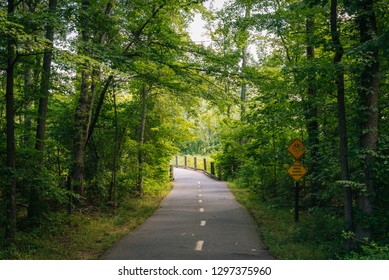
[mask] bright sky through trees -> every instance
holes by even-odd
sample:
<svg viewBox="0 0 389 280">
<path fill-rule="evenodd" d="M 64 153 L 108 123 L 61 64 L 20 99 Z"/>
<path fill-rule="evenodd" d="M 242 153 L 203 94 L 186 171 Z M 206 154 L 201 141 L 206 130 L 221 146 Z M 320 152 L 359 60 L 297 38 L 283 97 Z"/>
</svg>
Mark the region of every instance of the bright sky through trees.
<svg viewBox="0 0 389 280">
<path fill-rule="evenodd" d="M 207 23 L 204 21 L 199 13 L 197 13 L 194 18 L 193 22 L 190 25 L 190 33 L 191 39 L 195 42 L 199 42 L 206 41 L 210 40 L 206 34 L 205 35 L 205 31 L 204 27 Z M 220 10 L 227 1 L 225 0 L 212 0 L 204 2 L 204 5 L 207 9 Z"/>
</svg>

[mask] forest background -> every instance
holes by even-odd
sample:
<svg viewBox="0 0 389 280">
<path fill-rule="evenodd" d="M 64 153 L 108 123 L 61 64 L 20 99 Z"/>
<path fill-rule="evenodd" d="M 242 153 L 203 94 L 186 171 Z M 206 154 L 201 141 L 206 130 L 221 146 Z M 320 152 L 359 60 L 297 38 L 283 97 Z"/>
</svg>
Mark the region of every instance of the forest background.
<svg viewBox="0 0 389 280">
<path fill-rule="evenodd" d="M 222 9 L 205 8 L 201 0 L 94 0 L 65 1 L 49 0 L 2 0 L 0 8 L 0 183 L 1 208 L 0 213 L 0 258 L 93 258 L 128 229 L 134 227 L 147 217 L 170 188 L 169 165 L 174 154 L 211 156 L 221 168 L 237 197 L 250 209 L 260 225 L 262 237 L 273 255 L 279 258 L 357 258 L 388 259 L 389 201 L 389 134 L 388 83 L 389 5 L 386 0 L 274 0 L 258 1 L 246 0 L 226 1 Z M 294 205 L 293 182 L 285 171 L 293 161 L 285 148 L 298 136 L 308 149 L 302 163 L 310 170 L 301 182 L 301 221 L 295 225 L 291 212 Z M 193 42 L 188 32 L 189 25 L 198 13 L 207 22 L 207 42 Z M 91 254 L 79 249 L 76 255 L 60 256 L 60 244 L 70 248 L 84 243 L 95 251 Z M 82 238 L 85 228 L 91 231 L 87 236 L 91 241 Z"/>
</svg>

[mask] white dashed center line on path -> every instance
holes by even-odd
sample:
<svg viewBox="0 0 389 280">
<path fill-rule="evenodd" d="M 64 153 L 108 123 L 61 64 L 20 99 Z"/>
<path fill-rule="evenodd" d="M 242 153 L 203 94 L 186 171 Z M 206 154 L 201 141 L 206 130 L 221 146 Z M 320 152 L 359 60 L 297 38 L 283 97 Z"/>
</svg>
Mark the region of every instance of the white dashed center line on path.
<svg viewBox="0 0 389 280">
<path fill-rule="evenodd" d="M 198 251 L 202 251 L 202 249 L 204 242 L 203 240 L 200 240 L 196 242 L 195 249 L 193 250 Z"/>
<path fill-rule="evenodd" d="M 204 212 L 204 208 L 199 208 L 199 212 Z"/>
<path fill-rule="evenodd" d="M 202 200 L 199 200 L 199 203 L 202 203 Z"/>
<path fill-rule="evenodd" d="M 206 225 L 206 221 L 202 220 L 200 223 L 200 226 L 205 226 Z"/>
</svg>

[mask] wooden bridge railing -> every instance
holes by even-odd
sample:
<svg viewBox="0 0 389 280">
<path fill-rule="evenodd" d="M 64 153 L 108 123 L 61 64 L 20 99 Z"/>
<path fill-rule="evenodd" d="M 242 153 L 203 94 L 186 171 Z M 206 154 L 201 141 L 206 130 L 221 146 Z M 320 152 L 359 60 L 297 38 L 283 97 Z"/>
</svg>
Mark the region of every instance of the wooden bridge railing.
<svg viewBox="0 0 389 280">
<path fill-rule="evenodd" d="M 175 156 L 174 160 L 173 161 L 172 159 L 170 172 L 172 180 L 173 178 L 173 167 L 189 169 L 192 169 L 196 171 L 200 171 L 209 176 L 213 178 L 218 180 L 222 180 L 222 169 L 220 164 L 216 166 L 216 165 L 215 162 L 207 160 L 207 158 L 203 157 L 201 161 L 200 158 L 196 157 L 184 156 Z M 216 172 L 216 168 L 217 166 L 217 175 Z"/>
</svg>

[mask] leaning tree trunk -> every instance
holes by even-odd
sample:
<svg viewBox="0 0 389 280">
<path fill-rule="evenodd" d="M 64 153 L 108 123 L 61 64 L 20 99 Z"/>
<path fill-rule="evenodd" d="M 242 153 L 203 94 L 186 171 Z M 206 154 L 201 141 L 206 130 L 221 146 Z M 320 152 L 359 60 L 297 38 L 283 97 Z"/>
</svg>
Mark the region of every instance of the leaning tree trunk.
<svg viewBox="0 0 389 280">
<path fill-rule="evenodd" d="M 82 196 L 84 195 L 84 155 L 86 146 L 91 137 L 97 121 L 104 99 L 105 94 L 112 80 L 112 76 L 109 77 L 101 93 L 98 106 L 93 119 L 93 111 L 97 87 L 97 82 L 100 77 L 100 70 L 95 69 L 91 71 L 89 66 L 84 66 L 82 72 L 82 76 L 80 96 L 75 116 L 75 133 L 73 143 L 72 162 L 72 166 L 70 174 L 71 179 L 68 187 L 71 192 L 74 191 Z M 91 4 L 89 0 L 82 0 L 81 5 L 84 13 L 80 16 L 80 22 L 83 27 L 81 34 L 82 41 L 89 43 L 92 41 L 91 31 L 88 25 L 87 11 L 89 10 Z M 113 6 L 112 1 L 108 1 L 105 11 L 105 15 L 109 15 Z M 98 42 L 103 45 L 106 39 L 106 33 L 102 33 Z M 86 49 L 82 50 L 88 54 L 90 50 Z M 97 37 L 98 31 L 97 29 L 94 37 Z"/>
<path fill-rule="evenodd" d="M 363 58 L 364 64 L 361 70 L 359 95 L 361 108 L 361 123 L 360 128 L 361 132 L 360 139 L 360 148 L 363 154 L 363 160 L 362 164 L 364 173 L 364 183 L 368 191 L 360 193 L 358 202 L 359 208 L 366 218 L 373 214 L 374 198 L 376 192 L 375 187 L 374 171 L 375 153 L 377 149 L 378 135 L 378 106 L 379 84 L 379 56 L 377 48 L 374 44 L 366 45 L 377 36 L 377 27 L 374 9 L 374 0 L 360 0 L 358 4 L 358 15 L 357 19 L 359 28 L 361 45 L 366 47 L 363 53 Z M 356 234 L 358 239 L 370 238 L 372 234 L 370 229 L 366 226 L 366 222 L 358 222 L 356 229 Z"/>
<path fill-rule="evenodd" d="M 144 195 L 143 194 L 143 190 L 144 168 L 144 147 L 143 147 L 145 135 L 146 120 L 147 114 L 147 98 L 149 90 L 147 90 L 145 84 L 142 88 L 141 95 L 141 114 L 140 123 L 139 138 L 138 145 L 139 143 L 138 160 L 138 172 L 139 172 L 138 176 L 137 189 L 140 196 Z"/>
<path fill-rule="evenodd" d="M 88 126 L 88 136 L 85 145 L 88 145 L 89 140 L 90 141 L 99 118 L 100 114 L 105 98 L 107 92 L 109 87 L 113 81 L 113 75 L 109 76 L 104 85 L 104 86 L 101 90 L 96 107 L 93 118 L 89 121 L 90 123 Z"/>
</svg>

